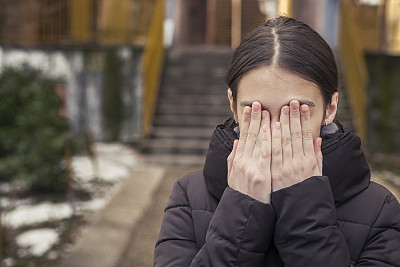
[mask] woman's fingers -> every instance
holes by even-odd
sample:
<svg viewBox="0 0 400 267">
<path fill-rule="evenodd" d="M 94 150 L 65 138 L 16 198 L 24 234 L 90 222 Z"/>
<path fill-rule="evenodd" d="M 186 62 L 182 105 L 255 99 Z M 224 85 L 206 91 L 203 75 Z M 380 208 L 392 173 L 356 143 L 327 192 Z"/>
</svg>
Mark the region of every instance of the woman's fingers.
<svg viewBox="0 0 400 267">
<path fill-rule="evenodd" d="M 243 111 L 243 120 L 240 126 L 240 135 L 237 149 L 236 154 L 240 158 L 243 154 L 246 143 L 251 117 L 251 112 L 252 112 L 250 107 L 246 106 Z"/>
<path fill-rule="evenodd" d="M 264 203 L 270 203 L 271 183 L 271 175 L 264 170 L 259 168 L 258 164 L 260 156 L 262 142 L 263 142 L 261 129 L 259 128 L 262 120 L 264 125 L 269 123 L 269 119 L 267 122 L 267 113 L 261 111 L 261 106 L 259 102 L 254 102 L 251 108 L 245 106 L 243 119 L 240 126 L 240 136 L 239 141 L 235 141 L 232 151 L 228 158 L 228 185 L 232 188 Z M 256 145 L 259 135 L 261 136 L 259 140 L 261 145 Z M 253 157 L 253 153 L 257 155 L 257 157 Z M 269 167 L 269 163 L 264 165 Z M 265 154 L 270 155 L 270 153 Z"/>
<path fill-rule="evenodd" d="M 263 115 L 264 119 L 262 120 L 260 132 L 261 137 L 262 141 L 261 142 L 261 146 L 258 161 L 258 168 L 264 172 L 270 175 L 271 153 L 271 141 L 270 120 L 270 115 L 268 111 L 263 111 Z"/>
<path fill-rule="evenodd" d="M 300 108 L 301 115 L 301 119 L 302 139 L 302 143 L 303 147 L 304 155 L 309 156 L 313 155 L 314 153 L 314 149 L 312 131 L 310 117 L 310 111 L 308 105 L 302 105 Z"/>
<path fill-rule="evenodd" d="M 254 147 L 253 153 L 252 156 L 255 160 L 259 160 L 258 159 L 260 155 L 260 152 L 262 144 L 263 133 L 262 128 L 265 123 L 268 111 L 264 110 L 261 112 L 261 122 L 260 126 L 256 143 Z"/>
<path fill-rule="evenodd" d="M 282 136 L 281 140 L 282 144 L 282 165 L 288 164 L 290 165 L 292 161 L 292 145 L 290 128 L 289 119 L 289 108 L 288 106 L 284 106 L 281 110 L 280 118 L 281 126 L 281 132 Z"/>
<path fill-rule="evenodd" d="M 261 104 L 257 102 L 253 102 L 251 112 L 251 119 L 250 124 L 248 129 L 246 141 L 243 153 L 243 156 L 252 157 L 254 148 L 256 143 L 260 127 L 261 119 Z"/>
<path fill-rule="evenodd" d="M 300 119 L 299 102 L 296 100 L 294 100 L 290 102 L 290 129 L 291 133 L 292 149 L 293 156 L 298 155 L 303 155 L 302 135 L 302 131 Z"/>
<path fill-rule="evenodd" d="M 273 125 L 272 129 L 271 154 L 272 158 L 271 159 L 271 173 L 273 177 L 281 171 L 282 167 L 282 153 L 281 132 L 281 126 L 280 122 L 275 122 Z"/>
<path fill-rule="evenodd" d="M 323 165 L 323 157 L 321 149 L 322 140 L 321 137 L 319 137 L 314 140 L 314 151 L 318 166 L 319 170 L 319 175 L 322 175 Z"/>
<path fill-rule="evenodd" d="M 228 177 L 230 176 L 231 168 L 232 170 L 233 161 L 235 157 L 237 149 L 238 144 L 238 140 L 235 140 L 233 144 L 233 148 L 227 159 L 228 171 Z"/>
</svg>

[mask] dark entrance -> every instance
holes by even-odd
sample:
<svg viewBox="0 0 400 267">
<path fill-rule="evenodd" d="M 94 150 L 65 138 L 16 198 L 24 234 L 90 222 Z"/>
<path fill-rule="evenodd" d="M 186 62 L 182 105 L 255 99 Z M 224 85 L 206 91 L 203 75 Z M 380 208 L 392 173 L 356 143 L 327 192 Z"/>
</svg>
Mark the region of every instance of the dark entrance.
<svg viewBox="0 0 400 267">
<path fill-rule="evenodd" d="M 177 10 L 176 26 L 176 34 L 175 43 L 183 45 L 202 45 L 206 43 L 207 25 L 207 0 L 181 0 L 177 2 Z"/>
</svg>

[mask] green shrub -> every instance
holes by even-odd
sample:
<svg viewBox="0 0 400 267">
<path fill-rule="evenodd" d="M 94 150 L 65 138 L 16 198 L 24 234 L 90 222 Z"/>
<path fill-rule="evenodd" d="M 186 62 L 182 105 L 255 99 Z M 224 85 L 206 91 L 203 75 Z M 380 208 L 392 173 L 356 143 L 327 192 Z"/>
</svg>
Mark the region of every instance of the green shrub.
<svg viewBox="0 0 400 267">
<path fill-rule="evenodd" d="M 60 192 L 66 190 L 65 168 L 63 164 L 65 141 L 71 138 L 69 127 L 67 120 L 57 116 L 61 101 L 54 91 L 56 81 L 31 68 L 25 66 L 20 69 L 6 68 L 0 75 L 0 180 L 19 180 L 23 182 L 32 190 Z"/>
</svg>

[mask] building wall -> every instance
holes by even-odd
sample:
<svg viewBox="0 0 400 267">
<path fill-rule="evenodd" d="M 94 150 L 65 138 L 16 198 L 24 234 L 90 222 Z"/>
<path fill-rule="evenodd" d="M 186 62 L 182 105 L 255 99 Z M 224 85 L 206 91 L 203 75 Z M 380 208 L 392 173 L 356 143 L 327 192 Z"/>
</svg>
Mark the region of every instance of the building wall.
<svg viewBox="0 0 400 267">
<path fill-rule="evenodd" d="M 397 56 L 400 55 L 400 17 L 399 12 L 400 4 L 400 0 L 388 0 L 384 1 L 381 1 L 381 4 L 375 5 L 355 4 L 353 5 L 354 11 L 354 15 L 358 31 L 358 37 L 362 44 L 365 51 L 371 53 L 379 53 Z"/>
<path fill-rule="evenodd" d="M 205 44 L 213 46 L 231 46 L 231 21 L 232 11 L 231 13 L 232 4 L 232 0 L 176 0 L 175 35 L 175 44 L 182 45 L 198 44 L 203 45 Z M 258 0 L 242 0 L 242 36 L 261 24 L 265 21 L 265 16 L 260 12 Z"/>
<path fill-rule="evenodd" d="M 39 6 L 35 1 L 31 0 L 22 2 L 18 1 L 10 1 L 0 0 L 0 43 L 7 44 L 7 45 L 20 44 L 24 45 L 37 42 L 39 37 L 37 33 L 38 33 L 39 29 Z M 23 23 L 21 23 L 21 18 L 23 18 Z"/>
<path fill-rule="evenodd" d="M 175 38 L 175 44 L 182 45 L 188 45 L 205 44 L 206 40 L 207 17 L 207 0 L 176 0 L 176 7 L 175 30 L 176 31 Z"/>
<path fill-rule="evenodd" d="M 209 45 L 224 46 L 230 46 L 231 42 L 231 0 L 208 0 L 208 11 L 207 18 L 209 22 L 207 26 L 207 42 Z"/>
<path fill-rule="evenodd" d="M 243 37 L 250 32 L 255 28 L 265 23 L 266 19 L 266 16 L 261 13 L 259 6 L 259 1 L 257 0 L 242 0 L 242 27 L 241 29 L 242 33 L 242 37 Z"/>
<path fill-rule="evenodd" d="M 209 22 L 207 30 L 208 34 L 207 39 L 208 43 L 212 45 L 223 46 L 231 46 L 231 19 L 232 14 L 231 10 L 232 6 L 231 4 L 231 0 L 209 0 L 208 4 L 209 6 L 209 11 L 208 16 Z M 265 16 L 260 12 L 258 0 L 242 0 L 242 23 L 241 32 L 243 37 L 252 30 L 265 22 Z"/>
</svg>

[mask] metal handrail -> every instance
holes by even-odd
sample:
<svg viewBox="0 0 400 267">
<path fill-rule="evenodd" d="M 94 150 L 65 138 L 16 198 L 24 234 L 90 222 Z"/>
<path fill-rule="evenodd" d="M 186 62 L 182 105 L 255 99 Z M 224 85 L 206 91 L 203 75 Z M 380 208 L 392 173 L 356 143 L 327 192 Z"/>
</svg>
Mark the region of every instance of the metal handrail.
<svg viewBox="0 0 400 267">
<path fill-rule="evenodd" d="M 144 86 L 143 110 L 142 132 L 144 137 L 149 137 L 152 131 L 152 126 L 154 118 L 160 80 L 164 57 L 163 34 L 164 10 L 164 0 L 156 0 L 148 34 L 146 40 L 142 63 L 142 74 Z"/>
<path fill-rule="evenodd" d="M 341 0 L 340 5 L 341 17 L 339 41 L 339 53 L 343 69 L 343 73 L 346 84 L 346 91 L 350 100 L 350 105 L 354 118 L 357 132 L 362 139 L 366 141 L 367 135 L 367 122 L 366 115 L 368 74 L 362 46 L 357 33 L 356 22 L 354 16 L 352 3 L 348 0 Z"/>
</svg>

